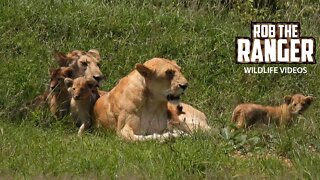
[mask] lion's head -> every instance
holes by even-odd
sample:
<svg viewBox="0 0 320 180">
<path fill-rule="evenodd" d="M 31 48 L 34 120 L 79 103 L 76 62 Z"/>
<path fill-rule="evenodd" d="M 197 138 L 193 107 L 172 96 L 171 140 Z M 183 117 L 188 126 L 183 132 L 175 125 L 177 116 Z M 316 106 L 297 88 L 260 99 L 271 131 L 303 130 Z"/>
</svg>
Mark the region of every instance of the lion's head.
<svg viewBox="0 0 320 180">
<path fill-rule="evenodd" d="M 299 94 L 295 94 L 291 96 L 285 96 L 285 102 L 289 107 L 289 109 L 290 113 L 295 114 L 301 114 L 310 106 L 314 99 L 314 97 L 310 96 L 306 96 Z"/>
<path fill-rule="evenodd" d="M 94 94 L 92 93 L 97 91 L 96 88 L 98 84 L 97 81 L 92 78 L 80 77 L 79 77 L 75 79 L 74 80 L 70 78 L 66 78 L 65 77 L 64 82 L 68 88 L 68 90 L 73 100 L 82 100 L 90 98 L 90 97 Z"/>
<path fill-rule="evenodd" d="M 180 97 L 184 92 L 188 86 L 188 82 L 184 76 L 181 72 L 181 68 L 175 63 L 177 62 L 166 59 L 158 58 L 154 58 L 147 61 L 143 64 L 136 64 L 136 69 L 145 79 L 146 84 L 148 92 L 154 98 L 160 101 L 169 101 L 172 103 L 179 103 Z"/>
<path fill-rule="evenodd" d="M 70 67 L 74 69 L 76 77 L 85 76 L 89 78 L 93 78 L 97 81 L 99 82 L 103 80 L 105 78 L 104 77 L 100 69 L 100 55 L 98 51 L 93 49 L 87 52 L 78 50 L 75 50 L 71 52 L 66 54 L 59 52 L 55 52 L 55 54 L 54 55 L 60 66 L 61 67 Z"/>
<path fill-rule="evenodd" d="M 61 68 L 53 69 L 49 69 L 50 82 L 49 85 L 50 91 L 60 91 L 62 87 L 63 88 L 65 87 L 64 84 L 64 79 L 67 78 L 72 78 L 74 73 L 73 69 L 69 67 L 59 67 Z"/>
</svg>

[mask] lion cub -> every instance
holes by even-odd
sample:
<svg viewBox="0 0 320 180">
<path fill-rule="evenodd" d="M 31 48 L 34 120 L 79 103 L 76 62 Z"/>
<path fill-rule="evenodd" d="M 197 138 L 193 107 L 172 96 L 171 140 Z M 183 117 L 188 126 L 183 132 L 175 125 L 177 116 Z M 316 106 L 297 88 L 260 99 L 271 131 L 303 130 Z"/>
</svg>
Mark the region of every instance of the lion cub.
<svg viewBox="0 0 320 180">
<path fill-rule="evenodd" d="M 93 106 L 98 98 L 99 98 L 99 94 L 97 89 L 98 83 L 95 79 L 91 78 L 89 79 L 85 77 L 79 77 L 73 80 L 67 77 L 64 81 L 66 85 L 71 96 L 70 108 L 72 117 L 78 126 L 80 123 L 80 127 L 77 135 L 81 136 L 85 130 L 89 128 L 91 126 L 92 122 L 92 114 Z"/>
<path fill-rule="evenodd" d="M 64 83 L 64 79 L 67 78 L 72 78 L 74 73 L 72 68 L 68 67 L 59 67 L 61 68 L 53 69 L 49 69 L 50 82 L 49 83 L 48 89 L 41 95 L 39 95 L 31 101 L 28 102 L 24 104 L 22 108 L 20 108 L 20 111 L 23 112 L 27 110 L 34 110 L 34 109 L 48 105 L 51 113 L 57 118 L 61 118 L 65 116 L 69 113 L 70 99 L 69 94 L 66 87 Z"/>
<path fill-rule="evenodd" d="M 68 115 L 70 108 L 70 99 L 71 99 L 67 90 L 67 88 L 64 83 L 64 79 L 67 78 L 72 78 L 74 73 L 73 69 L 69 67 L 61 67 L 57 69 L 51 69 L 49 70 L 50 78 L 50 82 L 49 87 L 50 91 L 47 96 L 49 106 L 51 113 L 55 115 L 57 118 L 61 118 L 67 115 Z"/>
<path fill-rule="evenodd" d="M 204 113 L 198 110 L 192 106 L 184 103 L 179 103 L 178 105 L 174 105 L 170 103 L 168 103 L 168 109 L 171 115 L 171 118 L 168 125 L 169 129 L 175 128 L 182 131 L 189 133 L 193 133 L 199 130 L 201 130 L 208 133 L 211 128 L 207 123 L 207 119 Z"/>
<path fill-rule="evenodd" d="M 265 124 L 269 124 L 271 122 L 275 122 L 279 126 L 283 127 L 290 123 L 293 119 L 295 117 L 305 111 L 310 105 L 314 98 L 310 96 L 304 96 L 300 94 L 296 94 L 292 96 L 285 96 L 284 98 L 285 102 L 282 105 L 274 107 L 272 106 L 266 106 L 255 104 L 240 104 L 234 109 L 232 117 L 232 121 L 236 123 L 237 128 L 246 128 L 256 123 L 261 122 Z"/>
<path fill-rule="evenodd" d="M 191 131 L 190 129 L 185 122 L 181 122 L 179 118 L 179 115 L 183 114 L 183 107 L 178 104 L 179 105 L 171 104 L 173 103 L 169 103 L 167 104 L 168 110 L 168 121 L 167 130 L 171 132 L 173 132 L 175 129 L 184 132 L 191 133 Z"/>
</svg>

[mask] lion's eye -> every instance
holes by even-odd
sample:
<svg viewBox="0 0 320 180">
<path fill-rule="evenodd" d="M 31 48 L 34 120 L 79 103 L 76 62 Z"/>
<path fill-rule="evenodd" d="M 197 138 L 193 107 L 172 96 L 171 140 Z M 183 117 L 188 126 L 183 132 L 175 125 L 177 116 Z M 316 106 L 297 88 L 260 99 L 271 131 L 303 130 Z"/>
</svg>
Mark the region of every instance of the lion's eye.
<svg viewBox="0 0 320 180">
<path fill-rule="evenodd" d="M 97 65 L 100 69 L 101 65 L 100 62 L 99 64 L 98 62 Z"/>
<path fill-rule="evenodd" d="M 166 71 L 166 75 L 169 79 L 173 79 L 174 75 L 175 75 L 175 71 L 173 70 L 168 70 Z"/>
</svg>

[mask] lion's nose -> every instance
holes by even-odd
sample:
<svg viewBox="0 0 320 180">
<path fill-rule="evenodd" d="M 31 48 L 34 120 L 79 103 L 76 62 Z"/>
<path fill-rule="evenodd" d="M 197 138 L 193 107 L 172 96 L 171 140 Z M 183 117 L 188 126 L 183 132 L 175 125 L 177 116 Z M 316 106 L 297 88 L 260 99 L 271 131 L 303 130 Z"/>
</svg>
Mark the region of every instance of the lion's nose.
<svg viewBox="0 0 320 180">
<path fill-rule="evenodd" d="M 80 95 L 79 97 L 79 95 L 75 95 L 73 98 L 75 99 L 73 100 L 79 100 Z"/>
<path fill-rule="evenodd" d="M 186 84 L 178 84 L 180 85 L 178 86 L 184 90 L 188 87 L 188 83 L 184 83 Z"/>
<path fill-rule="evenodd" d="M 94 79 L 98 82 L 99 82 L 105 78 L 105 76 L 101 75 L 96 75 L 98 76 L 93 76 Z"/>
</svg>

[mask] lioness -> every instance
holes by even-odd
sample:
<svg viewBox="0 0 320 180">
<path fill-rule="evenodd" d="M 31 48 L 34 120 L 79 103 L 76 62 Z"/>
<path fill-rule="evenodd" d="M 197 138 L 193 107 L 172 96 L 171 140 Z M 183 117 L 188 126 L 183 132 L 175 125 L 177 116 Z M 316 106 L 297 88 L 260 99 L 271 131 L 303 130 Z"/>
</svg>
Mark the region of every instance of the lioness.
<svg viewBox="0 0 320 180">
<path fill-rule="evenodd" d="M 118 84 L 107 94 L 99 98 L 94 106 L 93 114 L 96 122 L 105 128 L 115 130 L 119 136 L 125 139 L 134 141 L 138 140 L 159 139 L 177 135 L 169 132 L 165 133 L 168 123 L 169 118 L 167 105 L 168 101 L 174 103 L 179 103 L 180 97 L 188 86 L 188 82 L 181 72 L 179 67 L 175 61 L 159 58 L 154 58 L 147 61 L 143 64 L 136 64 L 135 69 L 128 75 L 120 80 Z"/>
<path fill-rule="evenodd" d="M 261 122 L 265 124 L 269 124 L 270 122 L 274 122 L 278 125 L 282 127 L 288 124 L 293 120 L 296 115 L 300 114 L 306 110 L 310 105 L 314 98 L 310 96 L 304 96 L 300 94 L 296 94 L 292 96 L 284 96 L 285 103 L 279 106 L 274 107 L 272 106 L 264 106 L 256 104 L 241 104 L 236 107 L 233 112 L 232 117 L 232 121 L 236 124 L 237 128 L 249 127 L 257 122 Z"/>
<path fill-rule="evenodd" d="M 71 52 L 66 54 L 59 52 L 55 52 L 54 55 L 55 58 L 61 67 L 68 67 L 68 66 L 74 69 L 75 73 L 75 77 L 85 76 L 89 78 L 94 78 L 97 82 L 101 83 L 101 81 L 105 78 L 100 70 L 100 55 L 98 51 L 93 49 L 87 52 L 78 50 L 75 50 Z"/>
<path fill-rule="evenodd" d="M 99 94 L 97 90 L 97 85 L 98 85 L 97 81 L 91 78 L 81 77 L 75 78 L 77 79 L 66 78 L 64 81 L 66 85 L 71 96 L 71 100 L 70 104 L 71 114 L 75 122 L 80 125 L 79 132 L 78 130 L 78 135 L 81 136 L 85 130 L 89 128 L 91 126 L 92 122 L 92 112 L 93 106 L 96 101 L 99 97 Z"/>
</svg>

